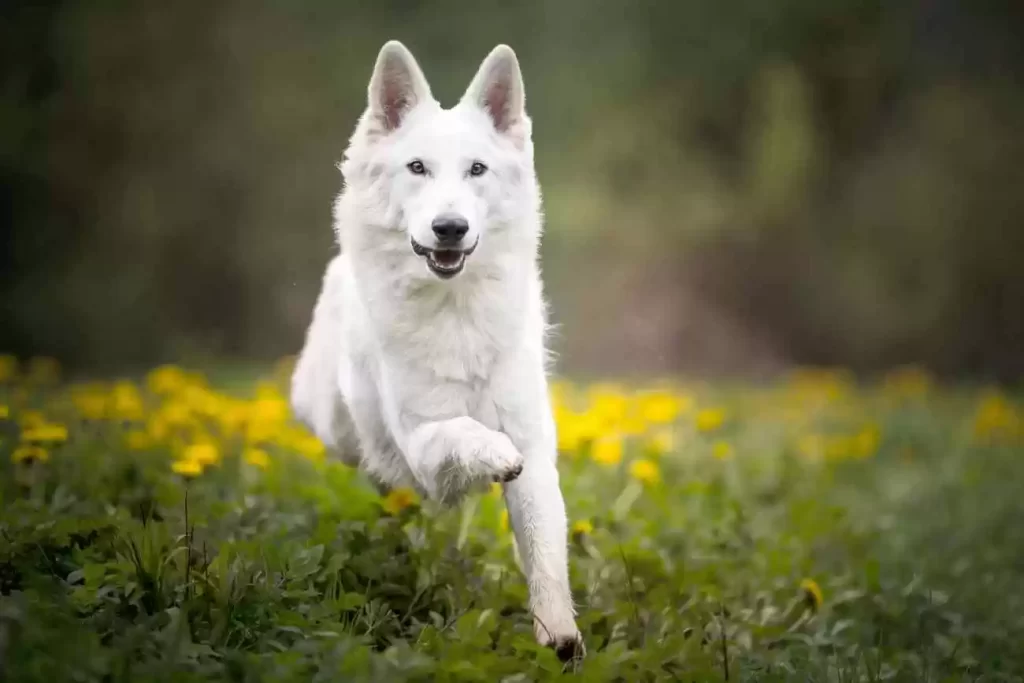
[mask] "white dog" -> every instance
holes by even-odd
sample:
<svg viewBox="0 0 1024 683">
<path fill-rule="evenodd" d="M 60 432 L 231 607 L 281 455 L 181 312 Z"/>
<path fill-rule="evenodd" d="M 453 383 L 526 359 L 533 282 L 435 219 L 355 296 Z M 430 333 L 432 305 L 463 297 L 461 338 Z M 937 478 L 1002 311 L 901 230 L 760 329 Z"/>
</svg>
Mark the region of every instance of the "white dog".
<svg viewBox="0 0 1024 683">
<path fill-rule="evenodd" d="M 566 514 L 556 467 L 556 437 L 545 372 L 546 313 L 538 264 L 541 217 L 529 119 L 524 108 L 524 88 L 516 55 L 508 46 L 498 46 L 487 56 L 458 106 L 445 110 L 438 104 L 412 54 L 394 40 L 381 49 L 370 81 L 368 107 L 359 122 L 340 167 L 347 182 L 333 209 L 340 253 L 329 266 L 292 382 L 292 405 L 297 416 L 340 456 L 388 486 L 412 486 L 430 498 L 449 503 L 491 481 L 503 481 L 506 502 L 528 583 L 536 637 L 566 658 L 584 654 L 568 582 Z"/>
</svg>

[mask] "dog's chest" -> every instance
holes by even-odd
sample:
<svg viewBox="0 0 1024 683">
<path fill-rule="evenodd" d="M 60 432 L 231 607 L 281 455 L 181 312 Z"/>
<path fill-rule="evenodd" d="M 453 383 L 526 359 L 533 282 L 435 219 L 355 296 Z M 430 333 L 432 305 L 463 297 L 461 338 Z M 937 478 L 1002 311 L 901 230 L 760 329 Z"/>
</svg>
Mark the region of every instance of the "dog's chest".
<svg viewBox="0 0 1024 683">
<path fill-rule="evenodd" d="M 423 297 L 405 302 L 393 319 L 394 333 L 388 343 L 393 353 L 402 354 L 403 363 L 439 383 L 463 383 L 470 387 L 485 387 L 499 358 L 520 342 L 523 331 L 523 316 L 516 295 L 485 286 L 444 296 Z"/>
</svg>

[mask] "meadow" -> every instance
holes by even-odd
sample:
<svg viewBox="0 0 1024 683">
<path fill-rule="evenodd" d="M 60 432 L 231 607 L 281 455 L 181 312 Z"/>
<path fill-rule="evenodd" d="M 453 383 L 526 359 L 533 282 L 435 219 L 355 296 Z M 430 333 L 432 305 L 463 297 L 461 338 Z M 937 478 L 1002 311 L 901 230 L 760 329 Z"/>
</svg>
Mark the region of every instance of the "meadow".
<svg viewBox="0 0 1024 683">
<path fill-rule="evenodd" d="M 482 492 L 455 509 L 440 509 L 405 489 L 381 493 L 358 472 L 331 460 L 319 442 L 291 420 L 285 396 L 289 365 L 286 360 L 254 380 L 165 366 L 133 379 L 64 382 L 54 360 L 0 357 L 0 680 L 19 682 L 294 681 L 537 681 L 572 675 L 583 681 L 1024 681 L 1024 413 L 1019 397 L 992 388 L 943 386 L 921 370 L 902 369 L 866 382 L 839 370 L 804 370 L 765 384 L 685 382 L 553 384 L 552 392 L 559 429 L 560 466 L 571 526 L 571 577 L 588 652 L 584 661 L 565 664 L 533 641 L 524 580 L 519 572 L 500 489 Z"/>
</svg>

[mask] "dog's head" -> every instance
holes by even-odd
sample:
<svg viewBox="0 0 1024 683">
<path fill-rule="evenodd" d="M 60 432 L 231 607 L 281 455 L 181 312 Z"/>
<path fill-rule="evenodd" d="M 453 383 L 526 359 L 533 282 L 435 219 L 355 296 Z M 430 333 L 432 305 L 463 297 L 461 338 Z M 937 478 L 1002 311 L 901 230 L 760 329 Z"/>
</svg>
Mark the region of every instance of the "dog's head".
<svg viewBox="0 0 1024 683">
<path fill-rule="evenodd" d="M 429 86 L 413 55 L 398 41 L 390 41 L 380 51 L 368 88 L 369 104 L 357 128 L 341 168 L 349 191 L 358 195 L 359 229 L 381 231 L 386 235 L 362 235 L 360 241 L 400 245 L 430 273 L 445 280 L 460 274 L 474 253 L 491 251 L 503 241 L 536 246 L 536 234 L 515 235 L 515 231 L 536 232 L 539 195 L 534 175 L 530 120 L 525 111 L 524 87 L 518 62 L 512 49 L 501 44 L 486 57 L 458 105 L 444 110 L 432 96 Z"/>
</svg>

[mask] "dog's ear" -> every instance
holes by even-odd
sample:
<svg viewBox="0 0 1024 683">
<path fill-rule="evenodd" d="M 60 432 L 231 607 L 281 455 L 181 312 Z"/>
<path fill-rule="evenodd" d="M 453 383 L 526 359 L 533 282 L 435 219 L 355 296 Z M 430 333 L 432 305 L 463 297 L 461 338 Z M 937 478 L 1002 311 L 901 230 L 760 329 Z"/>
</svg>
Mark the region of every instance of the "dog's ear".
<svg viewBox="0 0 1024 683">
<path fill-rule="evenodd" d="M 411 52 L 399 41 L 391 40 L 383 46 L 378 56 L 368 89 L 369 111 L 377 120 L 385 133 L 393 131 L 398 128 L 406 115 L 418 104 L 433 99 L 428 83 Z"/>
<path fill-rule="evenodd" d="M 492 120 L 496 129 L 501 133 L 516 137 L 525 135 L 524 124 L 526 118 L 524 86 L 519 64 L 514 51 L 506 45 L 498 45 L 484 60 L 463 97 L 463 101 L 472 103 L 484 109 Z"/>
</svg>

